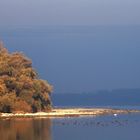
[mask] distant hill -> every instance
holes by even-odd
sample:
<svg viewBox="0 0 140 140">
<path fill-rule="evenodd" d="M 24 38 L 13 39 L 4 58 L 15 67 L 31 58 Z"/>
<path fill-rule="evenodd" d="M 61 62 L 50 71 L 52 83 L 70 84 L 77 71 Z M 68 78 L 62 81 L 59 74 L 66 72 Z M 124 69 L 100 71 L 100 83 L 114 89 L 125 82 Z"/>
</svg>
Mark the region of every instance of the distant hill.
<svg viewBox="0 0 140 140">
<path fill-rule="evenodd" d="M 49 82 L 39 79 L 39 78 L 37 73 L 32 66 L 32 61 L 29 59 L 22 53 L 17 52 L 13 53 L 9 53 L 7 49 L 3 47 L 3 45 L 0 41 L 0 112 L 4 112 L 8 113 L 13 112 L 32 112 L 45 111 L 49 111 L 51 108 L 51 103 L 50 94 L 52 90 L 52 86 L 47 83 Z"/>
<path fill-rule="evenodd" d="M 56 106 L 91 106 L 140 106 L 140 89 L 117 89 L 115 90 L 110 91 L 106 90 L 103 90 L 91 93 L 87 93 L 75 94 L 77 93 L 70 94 L 64 93 L 66 94 L 60 94 L 54 93 L 52 97 L 53 105 Z"/>
</svg>

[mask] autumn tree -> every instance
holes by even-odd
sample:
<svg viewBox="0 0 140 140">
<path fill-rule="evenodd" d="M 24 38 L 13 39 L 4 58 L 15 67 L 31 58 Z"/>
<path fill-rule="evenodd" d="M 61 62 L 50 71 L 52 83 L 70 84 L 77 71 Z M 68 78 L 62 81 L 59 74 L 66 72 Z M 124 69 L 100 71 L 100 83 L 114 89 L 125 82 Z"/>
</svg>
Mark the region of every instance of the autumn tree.
<svg viewBox="0 0 140 140">
<path fill-rule="evenodd" d="M 3 47 L 3 45 L 0 41 L 0 112 L 32 112 L 45 111 L 49 111 L 51 108 L 51 103 L 50 94 L 52 90 L 52 86 L 48 84 L 48 82 L 44 80 L 39 79 L 39 77 L 37 73 L 33 67 L 32 66 L 32 61 L 29 59 L 22 53 L 17 52 L 13 53 L 9 53 L 7 49 Z"/>
</svg>

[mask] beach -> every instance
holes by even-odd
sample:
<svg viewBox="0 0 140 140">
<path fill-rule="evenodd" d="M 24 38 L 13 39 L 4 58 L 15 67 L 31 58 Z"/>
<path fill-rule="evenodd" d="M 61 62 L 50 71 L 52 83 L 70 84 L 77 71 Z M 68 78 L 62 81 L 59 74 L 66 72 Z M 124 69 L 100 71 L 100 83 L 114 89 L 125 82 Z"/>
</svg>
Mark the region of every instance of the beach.
<svg viewBox="0 0 140 140">
<path fill-rule="evenodd" d="M 49 112 L 45 112 L 29 113 L 2 113 L 0 114 L 0 118 L 8 118 L 21 117 L 25 118 L 24 117 L 28 118 L 29 117 L 45 117 L 51 118 L 55 117 L 53 118 L 59 117 L 57 118 L 62 117 L 76 117 L 93 116 L 108 115 L 112 115 L 116 116 L 120 114 L 138 113 L 140 113 L 140 110 L 134 110 L 118 109 L 114 109 L 98 108 L 55 108 L 57 109 L 53 109 Z"/>
</svg>

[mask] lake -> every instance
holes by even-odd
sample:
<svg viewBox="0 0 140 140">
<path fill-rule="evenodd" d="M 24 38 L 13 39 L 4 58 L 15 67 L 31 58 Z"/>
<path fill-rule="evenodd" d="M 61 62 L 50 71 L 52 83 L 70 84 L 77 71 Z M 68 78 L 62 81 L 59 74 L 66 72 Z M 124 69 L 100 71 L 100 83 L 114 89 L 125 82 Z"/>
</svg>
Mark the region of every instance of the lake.
<svg viewBox="0 0 140 140">
<path fill-rule="evenodd" d="M 54 87 L 54 92 L 52 96 L 53 106 L 56 107 L 100 107 L 113 108 L 136 109 L 140 109 L 140 83 L 140 67 L 139 63 L 140 57 L 139 53 L 140 51 L 140 26 L 134 26 L 92 27 L 82 26 L 80 27 L 49 27 L 33 29 L 0 29 L 0 40 L 4 41 L 5 45 L 11 52 L 16 51 L 22 51 L 33 60 L 33 65 L 37 70 L 41 78 L 49 81 Z M 34 119 L 30 118 L 26 119 L 10 119 L 0 120 L 0 140 L 94 140 L 140 140 L 140 114 L 130 114 L 128 115 L 108 116 L 77 118 L 42 118 Z M 100 89 L 103 90 L 98 93 L 93 94 L 93 92 Z M 118 89 L 113 91 L 112 89 Z M 67 94 L 69 93 L 75 93 L 73 94 Z M 84 93 L 82 94 L 76 94 L 78 93 Z M 63 93 L 65 94 L 58 94 Z"/>
<path fill-rule="evenodd" d="M 0 132 L 1 140 L 72 140 L 94 140 L 92 139 L 99 140 L 134 140 L 138 140 L 140 139 L 140 135 L 139 131 L 140 127 L 140 114 L 129 114 L 125 115 L 120 115 L 116 116 L 112 115 L 105 116 L 91 117 L 82 117 L 76 118 L 78 117 L 70 118 L 28 118 L 8 119 L 0 120 Z M 83 107 L 87 104 L 88 106 L 85 107 L 95 107 L 115 108 L 134 109 L 139 109 L 140 111 L 140 106 L 138 106 L 136 102 L 132 101 L 133 104 L 130 104 L 129 100 L 127 100 L 126 104 L 121 104 L 122 102 L 117 101 L 114 105 L 112 100 L 115 100 L 114 96 L 111 96 L 112 102 L 107 102 L 105 98 L 103 103 L 99 105 L 97 103 L 98 101 L 95 95 L 93 94 L 85 94 L 87 95 L 79 94 L 76 95 L 72 94 L 54 94 L 52 98 L 54 107 Z M 73 102 L 71 100 L 75 98 L 76 98 L 77 102 L 73 100 Z M 97 102 L 93 102 L 96 98 Z M 91 101 L 88 101 L 90 97 Z M 65 98 L 65 102 L 63 101 Z M 101 96 L 100 99 L 102 100 Z"/>
<path fill-rule="evenodd" d="M 92 139 L 99 140 L 133 140 L 138 140 L 140 139 L 140 135 L 139 131 L 140 127 L 140 115 L 131 114 L 129 115 L 118 115 L 118 117 L 110 116 L 91 117 L 71 118 L 63 118 L 51 119 L 45 118 L 31 119 L 33 118 L 25 119 L 21 119 L 1 120 L 0 123 L 0 132 L 1 140 L 72 140 L 94 140 Z"/>
</svg>

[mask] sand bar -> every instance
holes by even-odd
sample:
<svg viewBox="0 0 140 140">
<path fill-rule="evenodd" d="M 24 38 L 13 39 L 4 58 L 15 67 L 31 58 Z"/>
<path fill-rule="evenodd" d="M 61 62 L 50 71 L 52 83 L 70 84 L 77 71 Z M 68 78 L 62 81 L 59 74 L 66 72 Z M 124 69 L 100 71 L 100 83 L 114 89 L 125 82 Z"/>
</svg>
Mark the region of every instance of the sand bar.
<svg viewBox="0 0 140 140">
<path fill-rule="evenodd" d="M 0 118 L 5 118 L 22 117 L 46 117 L 47 118 L 51 117 L 49 118 L 62 117 L 78 117 L 91 116 L 108 115 L 112 115 L 116 116 L 120 114 L 138 113 L 140 113 L 140 110 L 128 110 L 122 109 L 124 110 L 120 109 L 112 109 L 96 108 L 58 108 L 56 109 L 52 109 L 52 111 L 50 112 L 45 112 L 29 113 L 2 113 L 0 114 Z"/>
</svg>

